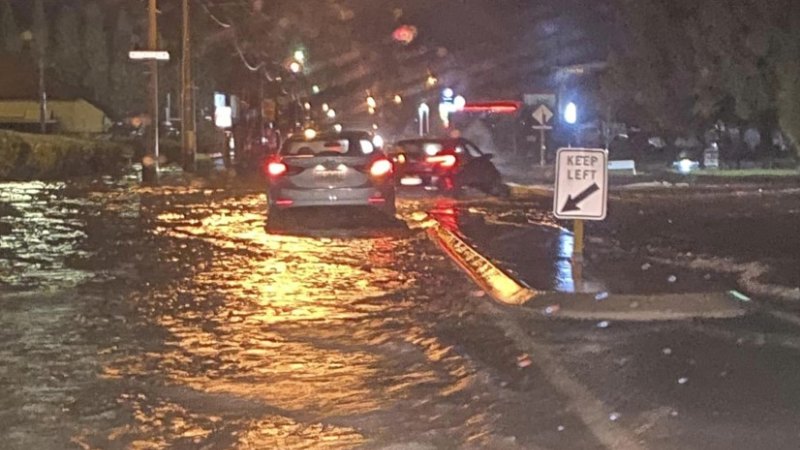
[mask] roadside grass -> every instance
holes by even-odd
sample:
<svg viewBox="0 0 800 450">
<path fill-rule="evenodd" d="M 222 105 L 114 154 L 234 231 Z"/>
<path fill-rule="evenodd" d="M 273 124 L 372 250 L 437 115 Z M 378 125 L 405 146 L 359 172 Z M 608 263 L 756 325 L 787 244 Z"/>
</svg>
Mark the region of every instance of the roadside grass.
<svg viewBox="0 0 800 450">
<path fill-rule="evenodd" d="M 711 170 L 700 171 L 692 172 L 691 175 L 701 177 L 715 177 L 738 178 L 761 177 L 800 177 L 800 169 L 771 169 L 755 168 L 753 169 L 733 169 Z"/>
</svg>

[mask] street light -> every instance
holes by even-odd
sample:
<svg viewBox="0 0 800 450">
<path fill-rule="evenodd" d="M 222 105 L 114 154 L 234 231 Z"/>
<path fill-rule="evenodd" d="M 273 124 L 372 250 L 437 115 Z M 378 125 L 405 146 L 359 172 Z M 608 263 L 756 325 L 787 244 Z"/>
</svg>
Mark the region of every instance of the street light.
<svg viewBox="0 0 800 450">
<path fill-rule="evenodd" d="M 303 50 L 299 49 L 294 51 L 293 56 L 294 60 L 302 64 L 305 62 L 305 54 Z"/>
<path fill-rule="evenodd" d="M 368 107 L 373 109 L 377 108 L 377 103 L 374 97 L 370 95 L 366 98 L 366 100 Z"/>
<path fill-rule="evenodd" d="M 403 100 L 401 96 L 398 94 L 396 94 L 393 99 L 393 101 L 394 103 L 399 105 L 402 104 Z"/>
<path fill-rule="evenodd" d="M 454 98 L 453 105 L 456 111 L 461 111 L 465 108 L 466 104 L 466 98 L 460 95 Z"/>
<path fill-rule="evenodd" d="M 433 74 L 429 74 L 426 80 L 426 83 L 428 87 L 432 87 L 436 85 L 438 83 L 438 79 Z"/>
<path fill-rule="evenodd" d="M 430 110 L 429 106 L 425 103 L 421 103 L 418 108 L 419 130 L 420 136 L 425 136 L 429 131 L 429 120 Z"/>
<path fill-rule="evenodd" d="M 327 117 L 331 119 L 335 119 L 336 115 L 336 114 L 335 110 L 331 108 L 327 112 Z"/>
<path fill-rule="evenodd" d="M 291 72 L 296 74 L 302 71 L 302 65 L 300 62 L 296 61 L 292 61 L 289 65 L 289 69 Z"/>
<path fill-rule="evenodd" d="M 569 102 L 566 106 L 564 112 L 564 119 L 567 124 L 573 125 L 577 122 L 578 116 L 577 105 L 573 102 Z"/>
</svg>

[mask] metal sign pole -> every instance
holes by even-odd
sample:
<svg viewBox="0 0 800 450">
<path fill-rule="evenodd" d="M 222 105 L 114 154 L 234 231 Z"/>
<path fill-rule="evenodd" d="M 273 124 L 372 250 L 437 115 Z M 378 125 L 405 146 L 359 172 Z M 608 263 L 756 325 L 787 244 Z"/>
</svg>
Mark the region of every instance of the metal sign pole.
<svg viewBox="0 0 800 450">
<path fill-rule="evenodd" d="M 540 166 L 545 166 L 546 160 L 546 145 L 545 141 L 546 137 L 545 130 L 544 128 L 540 128 Z"/>
<path fill-rule="evenodd" d="M 159 128 L 158 93 L 158 67 L 156 59 L 151 59 L 148 64 L 150 69 L 149 95 L 148 95 L 151 120 L 147 130 L 147 136 L 146 153 L 142 163 L 142 182 L 147 184 L 158 183 L 159 161 Z M 157 50 L 157 0 L 149 0 L 148 7 L 148 50 L 153 51 Z"/>
<path fill-rule="evenodd" d="M 583 262 L 584 244 L 584 221 L 581 219 L 576 219 L 574 221 L 573 234 L 574 232 L 573 255 L 573 262 Z"/>
<path fill-rule="evenodd" d="M 555 216 L 560 219 L 573 220 L 573 245 L 572 258 L 573 280 L 577 291 L 583 290 L 582 272 L 584 260 L 584 220 L 605 220 L 607 208 L 608 176 L 608 152 L 601 149 L 582 149 L 562 148 L 556 154 L 556 178 L 553 211 Z"/>
<path fill-rule="evenodd" d="M 191 58 L 191 35 L 190 8 L 188 0 L 183 0 L 182 9 L 183 18 L 182 29 L 182 39 L 183 45 L 181 65 L 182 72 L 181 74 L 182 94 L 181 98 L 182 106 L 181 111 L 183 167 L 186 172 L 195 172 L 196 156 L 196 130 L 194 127 L 193 104 L 193 88 Z"/>
</svg>

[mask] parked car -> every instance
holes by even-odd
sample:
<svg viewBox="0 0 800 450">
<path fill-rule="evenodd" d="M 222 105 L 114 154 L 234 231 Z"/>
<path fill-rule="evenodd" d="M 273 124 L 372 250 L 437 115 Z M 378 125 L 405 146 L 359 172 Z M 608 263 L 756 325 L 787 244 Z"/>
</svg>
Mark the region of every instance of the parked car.
<svg viewBox="0 0 800 450">
<path fill-rule="evenodd" d="M 493 155 L 481 151 L 474 143 L 462 138 L 447 138 L 435 139 L 424 138 L 420 139 L 403 140 L 396 143 L 390 153 L 397 169 L 397 182 L 403 186 L 421 186 L 438 189 L 447 192 L 456 192 L 465 187 L 473 187 L 493 195 L 503 196 L 508 194 L 508 188 L 502 181 L 501 174 L 491 160 Z"/>
<path fill-rule="evenodd" d="M 373 144 L 373 135 L 365 132 L 344 131 L 339 133 L 320 134 L 310 133 L 291 137 L 285 141 L 278 153 L 266 161 L 264 168 L 268 181 L 268 213 L 273 218 L 290 208 L 323 206 L 327 207 L 363 205 L 377 208 L 389 215 L 395 215 L 395 172 L 393 164 L 383 151 Z"/>
</svg>

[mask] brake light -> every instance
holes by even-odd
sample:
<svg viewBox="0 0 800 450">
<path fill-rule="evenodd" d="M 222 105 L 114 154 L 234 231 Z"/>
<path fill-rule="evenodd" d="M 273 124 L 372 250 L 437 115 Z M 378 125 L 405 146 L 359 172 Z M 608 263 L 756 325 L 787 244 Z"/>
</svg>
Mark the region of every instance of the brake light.
<svg viewBox="0 0 800 450">
<path fill-rule="evenodd" d="M 374 161 L 370 168 L 370 174 L 375 177 L 379 177 L 387 175 L 393 171 L 393 166 L 391 162 L 387 159 L 379 159 Z"/>
<path fill-rule="evenodd" d="M 267 171 L 268 175 L 275 177 L 282 175 L 287 172 L 288 169 L 285 163 L 272 161 L 267 166 Z"/>
<path fill-rule="evenodd" d="M 455 166 L 457 161 L 456 156 L 448 154 L 446 155 L 440 155 L 428 157 L 426 159 L 427 162 L 433 164 L 437 164 L 445 168 L 451 168 Z"/>
</svg>

